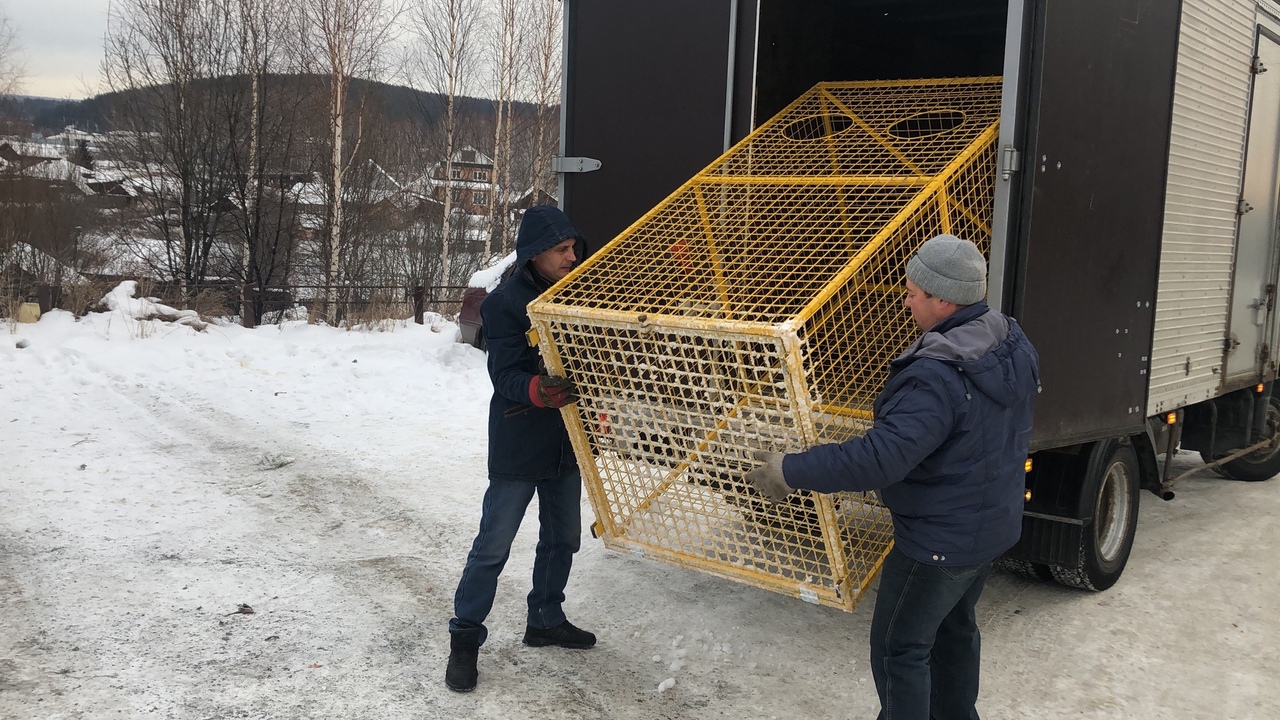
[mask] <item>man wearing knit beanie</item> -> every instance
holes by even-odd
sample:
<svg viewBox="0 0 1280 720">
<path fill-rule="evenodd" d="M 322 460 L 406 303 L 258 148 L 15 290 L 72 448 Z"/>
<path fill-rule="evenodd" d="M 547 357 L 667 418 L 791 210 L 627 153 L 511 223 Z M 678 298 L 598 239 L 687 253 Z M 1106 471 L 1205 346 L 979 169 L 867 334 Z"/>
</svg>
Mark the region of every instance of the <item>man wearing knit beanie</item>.
<svg viewBox="0 0 1280 720">
<path fill-rule="evenodd" d="M 880 720 L 976 720 L 981 641 L 974 610 L 994 560 L 1016 543 L 1021 533 L 1025 462 L 1031 434 L 1034 399 L 1039 389 L 1038 356 L 1015 320 L 986 306 L 986 261 L 974 243 L 949 235 L 939 235 L 922 244 L 906 265 L 904 304 L 924 334 L 890 365 L 887 382 L 873 406 L 874 425 L 862 436 L 792 454 L 756 452 L 760 465 L 744 478 L 759 493 L 775 503 L 800 490 L 828 493 L 876 491 L 893 516 L 895 544 L 883 564 L 871 631 L 871 668 L 882 707 Z"/>
<path fill-rule="evenodd" d="M 924 291 L 959 306 L 968 306 L 983 300 L 986 295 L 986 261 L 974 243 L 944 233 L 926 241 L 909 261 L 907 267 L 907 279 Z"/>
</svg>

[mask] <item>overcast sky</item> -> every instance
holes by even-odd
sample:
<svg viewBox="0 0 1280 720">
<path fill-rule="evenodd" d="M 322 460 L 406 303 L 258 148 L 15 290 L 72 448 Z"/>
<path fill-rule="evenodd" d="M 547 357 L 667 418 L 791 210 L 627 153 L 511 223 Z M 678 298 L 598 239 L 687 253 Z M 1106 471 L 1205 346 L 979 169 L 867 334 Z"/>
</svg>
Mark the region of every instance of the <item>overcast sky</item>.
<svg viewBox="0 0 1280 720">
<path fill-rule="evenodd" d="M 99 81 L 99 66 L 103 51 L 102 42 L 105 31 L 109 0 L 0 0 L 0 11 L 9 17 L 16 31 L 18 43 L 22 48 L 26 73 L 23 94 L 63 98 L 82 98 L 97 92 Z"/>
<path fill-rule="evenodd" d="M 0 0 L 0 15 L 8 17 L 14 29 L 25 67 L 22 95 L 80 99 L 103 92 L 100 71 L 110 0 Z M 490 71 L 483 68 L 477 71 L 474 82 L 477 86 L 463 91 L 473 94 L 484 94 L 481 86 L 488 80 Z M 476 40 L 483 43 L 485 38 L 479 35 Z"/>
</svg>

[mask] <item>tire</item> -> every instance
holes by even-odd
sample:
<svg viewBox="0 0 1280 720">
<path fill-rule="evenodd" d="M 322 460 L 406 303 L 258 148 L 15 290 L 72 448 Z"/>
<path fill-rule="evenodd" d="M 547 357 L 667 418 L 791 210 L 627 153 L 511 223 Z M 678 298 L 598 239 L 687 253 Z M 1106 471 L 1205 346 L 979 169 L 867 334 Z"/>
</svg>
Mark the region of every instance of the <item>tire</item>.
<svg viewBox="0 0 1280 720">
<path fill-rule="evenodd" d="M 1272 440 L 1269 445 L 1259 450 L 1226 463 L 1216 468 L 1220 475 L 1233 480 L 1249 482 L 1258 482 L 1268 480 L 1280 473 L 1280 397 L 1271 395 L 1262 437 Z"/>
<path fill-rule="evenodd" d="M 1132 446 L 1117 440 L 1099 442 L 1092 451 L 1082 492 L 1082 515 L 1091 518 L 1082 528 L 1079 552 L 1079 567 L 1049 566 L 1053 578 L 1063 585 L 1094 591 L 1107 590 L 1118 580 L 1124 569 L 1131 551 L 1138 519 L 1140 478 L 1137 456 Z"/>
<path fill-rule="evenodd" d="M 1232 479 L 1221 466 L 1215 466 L 1209 469 L 1214 473 L 1223 478 Z M 1202 463 L 1208 464 L 1214 461 L 1214 458 L 1210 456 L 1207 452 L 1201 451 L 1199 453 Z"/>
<path fill-rule="evenodd" d="M 1010 574 L 1017 575 L 1030 580 L 1050 581 L 1055 579 L 1049 565 L 1011 558 L 1007 556 L 1002 556 L 993 562 L 993 568 Z"/>
</svg>

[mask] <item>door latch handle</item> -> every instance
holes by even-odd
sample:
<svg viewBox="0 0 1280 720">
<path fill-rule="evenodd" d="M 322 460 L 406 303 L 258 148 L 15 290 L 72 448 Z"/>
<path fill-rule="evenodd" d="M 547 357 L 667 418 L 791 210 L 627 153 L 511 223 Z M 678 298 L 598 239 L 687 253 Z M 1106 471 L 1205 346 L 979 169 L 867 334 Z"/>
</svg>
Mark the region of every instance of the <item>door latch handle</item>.
<svg viewBox="0 0 1280 720">
<path fill-rule="evenodd" d="M 1262 326 L 1265 321 L 1267 307 L 1268 303 L 1266 298 L 1257 298 L 1248 304 L 1247 308 L 1254 312 L 1253 320 L 1253 324 L 1257 326 Z"/>
</svg>

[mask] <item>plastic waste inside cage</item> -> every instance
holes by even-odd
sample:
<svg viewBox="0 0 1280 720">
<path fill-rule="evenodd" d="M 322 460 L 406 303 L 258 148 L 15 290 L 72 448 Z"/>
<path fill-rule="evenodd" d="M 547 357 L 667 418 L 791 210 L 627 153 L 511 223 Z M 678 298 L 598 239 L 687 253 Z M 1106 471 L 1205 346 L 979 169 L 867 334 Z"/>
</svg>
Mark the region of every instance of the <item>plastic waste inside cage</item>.
<svg viewBox="0 0 1280 720">
<path fill-rule="evenodd" d="M 970 239 L 989 253 L 1001 84 L 996 77 L 819 84 L 713 162 L 531 304 L 532 335 L 549 369 L 574 379 L 582 398 L 563 411 L 597 521 L 594 529 L 607 546 L 851 611 L 869 588 L 893 542 L 891 517 L 871 493 L 798 494 L 772 505 L 741 482 L 756 449 L 791 452 L 860 435 L 871 425 L 873 400 L 886 379 L 888 363 L 919 334 L 902 303 L 904 264 L 920 243 L 942 232 Z"/>
</svg>

